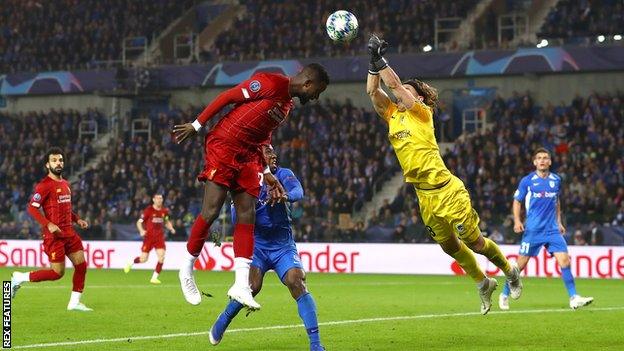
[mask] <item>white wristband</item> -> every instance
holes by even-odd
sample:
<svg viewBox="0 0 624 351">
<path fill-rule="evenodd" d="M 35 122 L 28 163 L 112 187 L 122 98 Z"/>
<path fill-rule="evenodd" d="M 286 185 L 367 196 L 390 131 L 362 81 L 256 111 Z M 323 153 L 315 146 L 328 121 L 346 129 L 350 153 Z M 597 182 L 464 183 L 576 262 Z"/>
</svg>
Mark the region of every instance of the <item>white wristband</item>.
<svg viewBox="0 0 624 351">
<path fill-rule="evenodd" d="M 271 173 L 269 165 L 268 167 L 267 165 L 263 172 L 263 174 L 266 174 Z"/>
<path fill-rule="evenodd" d="M 192 122 L 192 126 L 194 127 L 195 131 L 199 131 L 202 127 L 202 125 L 196 118 L 196 120 Z"/>
</svg>

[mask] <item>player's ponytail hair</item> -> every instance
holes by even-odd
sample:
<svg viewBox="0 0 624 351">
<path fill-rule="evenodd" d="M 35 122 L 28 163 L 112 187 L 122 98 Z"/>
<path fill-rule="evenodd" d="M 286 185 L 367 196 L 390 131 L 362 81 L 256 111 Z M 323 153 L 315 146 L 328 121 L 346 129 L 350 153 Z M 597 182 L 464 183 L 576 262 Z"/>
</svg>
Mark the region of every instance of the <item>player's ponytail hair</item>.
<svg viewBox="0 0 624 351">
<path fill-rule="evenodd" d="M 417 79 L 411 79 L 404 82 L 403 84 L 407 84 L 413 87 L 420 96 L 423 96 L 423 103 L 433 109 L 437 106 L 438 102 L 438 93 L 436 89 L 425 83 Z"/>
</svg>

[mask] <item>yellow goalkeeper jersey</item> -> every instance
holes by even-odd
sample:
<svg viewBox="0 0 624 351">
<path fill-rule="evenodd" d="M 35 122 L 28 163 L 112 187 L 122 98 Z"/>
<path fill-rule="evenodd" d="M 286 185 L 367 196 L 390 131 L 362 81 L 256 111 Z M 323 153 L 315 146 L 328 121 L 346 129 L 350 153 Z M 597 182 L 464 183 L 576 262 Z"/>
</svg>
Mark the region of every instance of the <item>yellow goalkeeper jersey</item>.
<svg viewBox="0 0 624 351">
<path fill-rule="evenodd" d="M 404 111 L 399 111 L 396 104 L 391 103 L 384 114 L 384 118 L 388 121 L 389 129 L 389 138 L 403 171 L 406 182 L 413 183 L 418 189 L 434 189 L 444 185 L 450 180 L 451 174 L 443 162 L 434 133 L 433 114 L 432 108 L 417 100 L 411 109 Z"/>
</svg>

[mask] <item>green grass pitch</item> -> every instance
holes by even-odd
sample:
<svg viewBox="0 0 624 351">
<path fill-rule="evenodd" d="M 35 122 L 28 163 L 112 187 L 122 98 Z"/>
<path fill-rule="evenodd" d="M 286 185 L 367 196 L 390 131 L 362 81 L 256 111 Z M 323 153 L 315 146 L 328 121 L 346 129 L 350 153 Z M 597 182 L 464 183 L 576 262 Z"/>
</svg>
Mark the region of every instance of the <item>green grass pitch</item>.
<svg viewBox="0 0 624 351">
<path fill-rule="evenodd" d="M 437 276 L 308 274 L 308 286 L 317 303 L 322 341 L 328 350 L 504 350 L 622 350 L 624 346 L 624 283 L 620 280 L 576 280 L 579 293 L 596 297 L 594 304 L 576 312 L 567 307 L 567 297 L 561 279 L 525 279 L 523 297 L 518 301 L 513 301 L 511 313 L 498 311 L 497 299 L 503 279 L 499 277 L 499 286 L 492 311 L 486 317 L 479 314 L 479 299 L 474 284 L 466 277 Z M 152 271 L 135 270 L 126 275 L 120 270 L 89 270 L 83 301 L 96 311 L 90 313 L 70 312 L 65 310 L 70 293 L 72 272 L 70 268 L 59 282 L 26 283 L 12 303 L 12 340 L 14 349 L 77 350 L 304 350 L 308 348 L 307 337 L 297 313 L 296 304 L 272 272 L 267 274 L 263 290 L 257 298 L 263 309 L 246 317 L 242 312 L 231 324 L 220 345 L 213 347 L 208 342 L 207 331 L 227 302 L 225 294 L 234 277 L 232 272 L 196 272 L 196 278 L 200 289 L 216 297 L 204 299 L 199 306 L 191 306 L 184 301 L 177 281 L 177 272 L 165 271 L 161 275 L 162 286 L 153 286 L 148 283 Z M 13 269 L 4 267 L 0 272 L 7 281 Z"/>
</svg>

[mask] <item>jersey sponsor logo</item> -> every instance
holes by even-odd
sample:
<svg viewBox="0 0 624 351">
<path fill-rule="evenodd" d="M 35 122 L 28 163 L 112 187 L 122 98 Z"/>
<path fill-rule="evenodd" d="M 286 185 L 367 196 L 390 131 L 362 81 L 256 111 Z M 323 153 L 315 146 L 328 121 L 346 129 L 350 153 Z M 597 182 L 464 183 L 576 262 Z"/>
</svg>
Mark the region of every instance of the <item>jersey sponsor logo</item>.
<svg viewBox="0 0 624 351">
<path fill-rule="evenodd" d="M 533 186 L 537 186 L 540 184 L 538 183 L 533 183 Z"/>
<path fill-rule="evenodd" d="M 408 130 L 403 130 L 390 135 L 391 139 L 392 138 L 401 140 L 407 138 L 411 136 L 411 132 Z"/>
<path fill-rule="evenodd" d="M 152 219 L 152 223 L 164 223 L 164 218 L 160 217 L 153 217 Z"/>
<path fill-rule="evenodd" d="M 71 202 L 71 195 L 60 195 L 57 202 L 60 203 L 67 203 Z"/>
<path fill-rule="evenodd" d="M 555 188 L 555 182 L 553 181 L 549 181 L 549 184 L 551 188 Z"/>
<path fill-rule="evenodd" d="M 555 192 L 548 192 L 542 191 L 544 192 L 537 192 L 533 193 L 533 198 L 552 198 L 557 196 L 557 193 Z"/>
<path fill-rule="evenodd" d="M 257 92 L 261 89 L 261 85 L 259 81 L 257 80 L 255 80 L 250 83 L 249 88 L 252 92 Z"/>
</svg>

